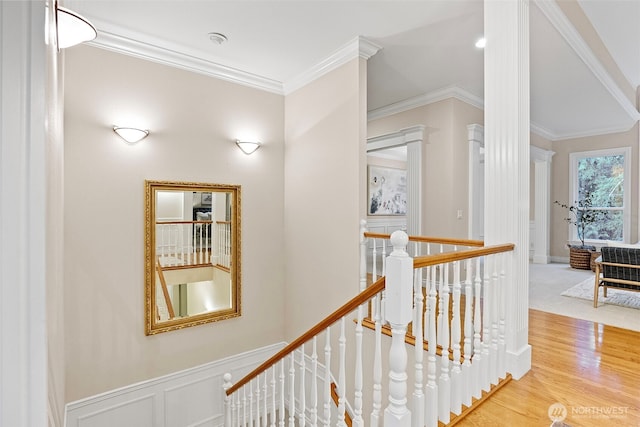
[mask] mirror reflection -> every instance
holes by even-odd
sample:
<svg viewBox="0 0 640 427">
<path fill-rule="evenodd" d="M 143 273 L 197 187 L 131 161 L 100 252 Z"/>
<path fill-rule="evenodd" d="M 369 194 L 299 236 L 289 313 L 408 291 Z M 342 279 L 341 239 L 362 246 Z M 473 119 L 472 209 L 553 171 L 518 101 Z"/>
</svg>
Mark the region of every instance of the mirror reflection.
<svg viewBox="0 0 640 427">
<path fill-rule="evenodd" d="M 233 317 L 240 316 L 239 291 L 240 287 L 239 242 L 239 209 L 240 187 L 233 185 L 154 181 L 146 181 L 146 284 L 145 288 L 146 312 L 146 331 L 147 335 Z"/>
</svg>

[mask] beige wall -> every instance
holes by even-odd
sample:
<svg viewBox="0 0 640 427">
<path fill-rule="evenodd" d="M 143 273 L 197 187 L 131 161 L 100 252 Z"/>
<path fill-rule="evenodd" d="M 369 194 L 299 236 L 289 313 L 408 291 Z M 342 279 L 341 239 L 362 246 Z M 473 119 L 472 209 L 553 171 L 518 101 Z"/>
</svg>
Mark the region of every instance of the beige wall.
<svg viewBox="0 0 640 427">
<path fill-rule="evenodd" d="M 272 314 L 284 311 L 283 150 L 284 97 L 146 61 L 86 46 L 78 46 L 66 52 L 64 209 L 65 213 L 65 301 L 66 399 L 70 401 L 284 340 L 284 317 Z M 145 179 L 241 184 L 242 188 L 242 317 L 153 336 L 144 336 L 143 203 Z M 127 117 L 136 117 L 141 126 L 150 128 L 151 135 L 137 146 L 128 146 L 110 129 L 113 124 L 126 124 Z M 237 149 L 233 140 L 253 136 L 265 143 L 253 156 L 246 156 Z M 332 212 L 341 212 L 338 205 Z M 331 174 L 325 163 L 324 171 Z"/>
<path fill-rule="evenodd" d="M 358 292 L 359 239 L 359 222 L 365 214 L 366 159 L 364 125 L 366 121 L 366 61 L 357 58 L 287 96 L 285 102 L 285 201 L 286 291 L 286 338 L 291 340 L 330 313 Z"/>
<path fill-rule="evenodd" d="M 468 225 L 467 211 L 468 207 L 468 140 L 467 125 L 475 123 L 483 124 L 483 111 L 454 98 L 449 99 L 369 122 L 368 138 L 397 131 L 404 128 L 421 124 L 425 126 L 425 139 L 423 165 L 423 211 L 422 228 L 425 235 L 467 238 Z M 460 208 L 463 212 L 463 219 L 457 219 L 457 212 Z"/>
<path fill-rule="evenodd" d="M 638 238 L 638 196 L 639 192 L 638 179 L 638 129 L 637 125 L 627 132 L 589 137 L 564 140 L 553 142 L 552 150 L 556 153 L 553 157 L 552 166 L 551 215 L 551 240 L 550 251 L 552 257 L 569 257 L 568 250 L 566 246 L 569 234 L 568 224 L 562 219 L 566 217 L 566 212 L 554 204 L 553 201 L 569 202 L 569 153 L 620 147 L 632 147 L 631 164 L 631 242 L 636 242 Z"/>
</svg>

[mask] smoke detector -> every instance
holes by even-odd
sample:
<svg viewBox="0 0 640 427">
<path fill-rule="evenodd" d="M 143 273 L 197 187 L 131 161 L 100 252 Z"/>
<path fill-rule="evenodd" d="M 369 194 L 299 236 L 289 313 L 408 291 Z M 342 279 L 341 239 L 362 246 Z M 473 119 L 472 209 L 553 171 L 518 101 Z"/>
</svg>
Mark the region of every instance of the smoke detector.
<svg viewBox="0 0 640 427">
<path fill-rule="evenodd" d="M 210 32 L 212 33 L 208 33 L 209 37 L 210 40 L 214 43 L 220 45 L 227 41 L 228 40 L 226 36 L 224 34 L 215 32 Z"/>
</svg>

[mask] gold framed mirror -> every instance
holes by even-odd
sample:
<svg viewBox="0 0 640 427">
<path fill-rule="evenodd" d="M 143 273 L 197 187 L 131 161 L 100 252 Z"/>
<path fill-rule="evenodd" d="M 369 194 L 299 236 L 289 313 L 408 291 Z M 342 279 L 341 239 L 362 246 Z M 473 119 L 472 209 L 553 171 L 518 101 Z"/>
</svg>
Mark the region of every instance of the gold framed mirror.
<svg viewBox="0 0 640 427">
<path fill-rule="evenodd" d="M 240 204 L 241 194 L 239 185 L 160 181 L 145 180 L 145 334 L 150 335 L 241 316 L 240 219 Z"/>
</svg>

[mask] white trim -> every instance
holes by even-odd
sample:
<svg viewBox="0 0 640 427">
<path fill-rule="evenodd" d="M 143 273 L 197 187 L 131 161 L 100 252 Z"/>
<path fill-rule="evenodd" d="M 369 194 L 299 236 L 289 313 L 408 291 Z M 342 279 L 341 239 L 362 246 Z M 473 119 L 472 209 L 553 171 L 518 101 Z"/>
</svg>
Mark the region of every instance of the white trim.
<svg viewBox="0 0 640 427">
<path fill-rule="evenodd" d="M 381 49 L 382 47 L 362 37 L 358 37 L 343 46 L 316 65 L 288 81 L 284 85 L 284 94 L 287 95 L 315 80 L 325 74 L 354 59 L 359 57 L 367 60 Z"/>
<path fill-rule="evenodd" d="M 628 115 L 633 122 L 640 120 L 640 113 L 629 99 L 623 92 L 597 58 L 591 49 L 559 7 L 556 2 L 545 0 L 535 0 L 535 3 L 551 23 L 558 31 L 587 66 L 593 74 L 602 84 Z"/>
<path fill-rule="evenodd" d="M 631 234 L 630 232 L 631 224 L 630 220 L 632 207 L 631 184 L 632 167 L 631 162 L 631 147 L 620 147 L 616 148 L 577 152 L 573 152 L 569 154 L 569 159 L 570 163 L 569 168 L 569 197 L 568 204 L 572 204 L 574 200 L 578 200 L 577 187 L 577 161 L 583 158 L 605 156 L 624 155 L 623 208 L 623 242 L 629 242 Z M 579 241 L 575 227 L 568 227 L 568 241 Z M 585 239 L 585 244 L 589 242 L 601 242 L 601 240 Z"/>
<path fill-rule="evenodd" d="M 506 359 L 507 371 L 512 375 L 513 379 L 518 380 L 528 372 L 531 368 L 532 347 L 528 344 L 527 344 L 515 352 L 507 350 Z"/>
<path fill-rule="evenodd" d="M 227 81 L 262 90 L 282 95 L 284 90 L 281 82 L 249 73 L 162 47 L 121 36 L 101 30 L 97 38 L 87 44 L 97 47 L 174 67 L 206 75 Z"/>
<path fill-rule="evenodd" d="M 189 408 L 178 405 L 170 406 L 167 400 L 169 396 L 177 401 L 194 401 L 190 396 L 204 381 L 207 387 L 215 387 L 210 391 L 215 398 L 206 402 L 206 407 L 200 407 L 198 413 L 207 415 L 192 425 L 201 425 L 208 421 L 207 425 L 223 426 L 224 413 L 221 404 L 224 400 L 223 377 L 224 373 L 233 373 L 232 382 L 237 381 L 261 363 L 283 348 L 287 343 L 281 342 L 177 372 L 126 386 L 66 404 L 65 425 L 76 426 L 82 421 L 82 425 L 87 427 L 104 425 L 105 420 L 109 420 L 110 425 L 166 425 L 166 416 L 183 420 L 187 419 Z M 150 401 L 154 408 L 151 414 L 146 411 L 142 404 Z M 122 408 L 127 407 L 127 415 L 136 418 L 118 419 L 123 416 Z"/>
<path fill-rule="evenodd" d="M 467 91 L 456 86 L 448 86 L 429 93 L 417 96 L 382 107 L 368 111 L 368 121 L 376 120 L 416 108 L 424 106 L 450 98 L 455 98 L 471 105 L 479 109 L 484 109 L 484 101 L 479 97 Z"/>
<path fill-rule="evenodd" d="M 407 147 L 406 171 L 407 173 L 407 205 L 406 224 L 407 232 L 411 235 L 421 235 L 422 225 L 422 186 L 423 142 L 425 125 L 417 125 L 411 127 L 402 129 L 396 132 L 373 137 L 367 139 L 366 151 L 369 153 L 388 148 L 403 146 Z"/>
<path fill-rule="evenodd" d="M 625 132 L 631 129 L 635 125 L 635 121 L 630 120 L 629 124 L 620 126 L 605 128 L 596 129 L 588 131 L 581 132 L 577 132 L 561 134 L 557 134 L 553 136 L 552 141 L 558 141 L 579 138 L 619 133 Z"/>
<path fill-rule="evenodd" d="M 0 346 L 0 426 L 35 427 L 45 425 L 50 418 L 57 419 L 53 411 L 48 415 L 47 376 L 48 368 L 46 290 L 47 280 L 47 203 L 48 143 L 45 128 L 48 110 L 52 105 L 51 88 L 47 83 L 47 63 L 52 53 L 51 46 L 45 46 L 45 2 L 41 0 L 26 2 L 0 2 L 0 117 L 0 237 Z"/>
</svg>

